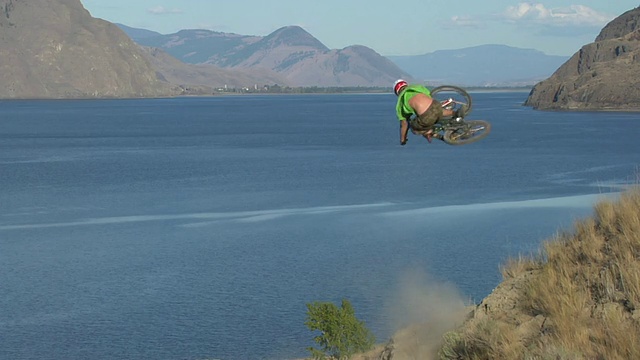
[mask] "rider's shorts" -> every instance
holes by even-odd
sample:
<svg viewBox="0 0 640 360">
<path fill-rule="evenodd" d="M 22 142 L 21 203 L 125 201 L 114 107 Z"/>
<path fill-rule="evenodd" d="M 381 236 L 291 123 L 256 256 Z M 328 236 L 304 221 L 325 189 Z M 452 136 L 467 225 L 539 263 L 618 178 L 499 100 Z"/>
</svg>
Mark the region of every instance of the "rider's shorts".
<svg viewBox="0 0 640 360">
<path fill-rule="evenodd" d="M 427 110 L 425 112 L 410 120 L 410 124 L 411 128 L 418 131 L 422 131 L 429 130 L 443 115 L 443 109 L 440 102 L 434 100 Z"/>
</svg>

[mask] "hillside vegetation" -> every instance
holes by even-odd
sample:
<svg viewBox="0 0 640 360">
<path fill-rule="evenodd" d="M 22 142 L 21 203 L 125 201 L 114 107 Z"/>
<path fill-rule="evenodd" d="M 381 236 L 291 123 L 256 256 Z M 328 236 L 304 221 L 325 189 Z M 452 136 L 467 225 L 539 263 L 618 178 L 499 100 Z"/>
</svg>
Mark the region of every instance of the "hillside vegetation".
<svg viewBox="0 0 640 360">
<path fill-rule="evenodd" d="M 503 280 L 480 304 L 472 306 L 466 317 L 451 331 L 437 334 L 437 328 L 428 324 L 417 324 L 412 328 L 400 330 L 386 345 L 355 358 L 363 360 L 454 359 L 520 359 L 524 360 L 541 359 L 567 360 L 590 359 L 640 359 L 640 188 L 636 187 L 623 192 L 617 200 L 603 200 L 594 206 L 593 216 L 576 222 L 573 229 L 563 232 L 544 242 L 539 254 L 534 256 L 523 256 L 509 260 L 501 269 Z"/>
<path fill-rule="evenodd" d="M 445 335 L 445 343 L 440 353 L 444 359 L 640 359 L 640 190 L 636 188 L 623 193 L 618 201 L 602 201 L 595 206 L 593 217 L 577 222 L 573 231 L 560 234 L 555 238 L 545 242 L 540 257 L 512 259 L 501 269 L 505 281 L 476 308 L 471 319 L 460 329 Z"/>
<path fill-rule="evenodd" d="M 623 193 L 617 201 L 602 201 L 595 206 L 593 217 L 577 222 L 573 231 L 560 234 L 555 238 L 545 242 L 540 257 L 512 259 L 502 269 L 504 282 L 474 310 L 472 317 L 458 330 L 446 334 L 440 356 L 446 359 L 640 359 L 640 190 L 636 188 Z"/>
</svg>

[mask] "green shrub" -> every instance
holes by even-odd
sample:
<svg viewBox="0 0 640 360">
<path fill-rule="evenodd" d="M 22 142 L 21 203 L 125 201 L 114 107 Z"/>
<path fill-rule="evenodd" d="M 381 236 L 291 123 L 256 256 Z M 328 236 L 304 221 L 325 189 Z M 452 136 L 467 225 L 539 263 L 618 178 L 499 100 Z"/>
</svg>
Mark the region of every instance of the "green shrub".
<svg viewBox="0 0 640 360">
<path fill-rule="evenodd" d="M 330 358 L 339 359 L 348 359 L 354 354 L 367 351 L 371 349 L 375 343 L 375 339 L 371 332 L 365 327 L 364 322 L 358 320 L 355 316 L 354 309 L 348 300 L 343 299 L 341 308 L 339 308 L 332 303 L 320 302 L 315 302 L 312 304 L 307 304 L 307 319 L 304 324 L 312 331 L 320 331 L 320 335 L 314 337 L 314 341 L 320 346 L 320 349 L 309 347 L 312 357 L 317 360 Z"/>
</svg>

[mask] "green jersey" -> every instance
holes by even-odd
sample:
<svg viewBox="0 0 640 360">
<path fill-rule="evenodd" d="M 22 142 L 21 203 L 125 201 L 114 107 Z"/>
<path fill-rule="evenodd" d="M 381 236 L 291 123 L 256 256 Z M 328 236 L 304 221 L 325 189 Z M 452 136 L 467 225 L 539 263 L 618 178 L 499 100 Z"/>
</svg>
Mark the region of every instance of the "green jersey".
<svg viewBox="0 0 640 360">
<path fill-rule="evenodd" d="M 426 95 L 431 96 L 430 90 L 424 86 L 415 84 L 417 85 L 408 85 L 401 93 L 398 97 L 396 109 L 398 120 L 407 120 L 410 116 L 415 114 L 414 110 L 409 106 L 409 101 L 415 94 L 421 93 Z"/>
</svg>

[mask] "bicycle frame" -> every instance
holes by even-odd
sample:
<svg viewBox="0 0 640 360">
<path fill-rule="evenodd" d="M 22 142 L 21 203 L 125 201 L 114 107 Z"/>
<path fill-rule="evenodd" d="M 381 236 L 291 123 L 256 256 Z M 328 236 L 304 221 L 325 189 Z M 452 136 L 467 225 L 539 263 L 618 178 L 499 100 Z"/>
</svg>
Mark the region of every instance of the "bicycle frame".
<svg viewBox="0 0 640 360">
<path fill-rule="evenodd" d="M 464 129 L 464 131 L 468 131 L 468 126 L 462 118 L 441 118 L 433 127 L 435 132 L 443 132 L 447 130 L 457 130 Z"/>
</svg>

